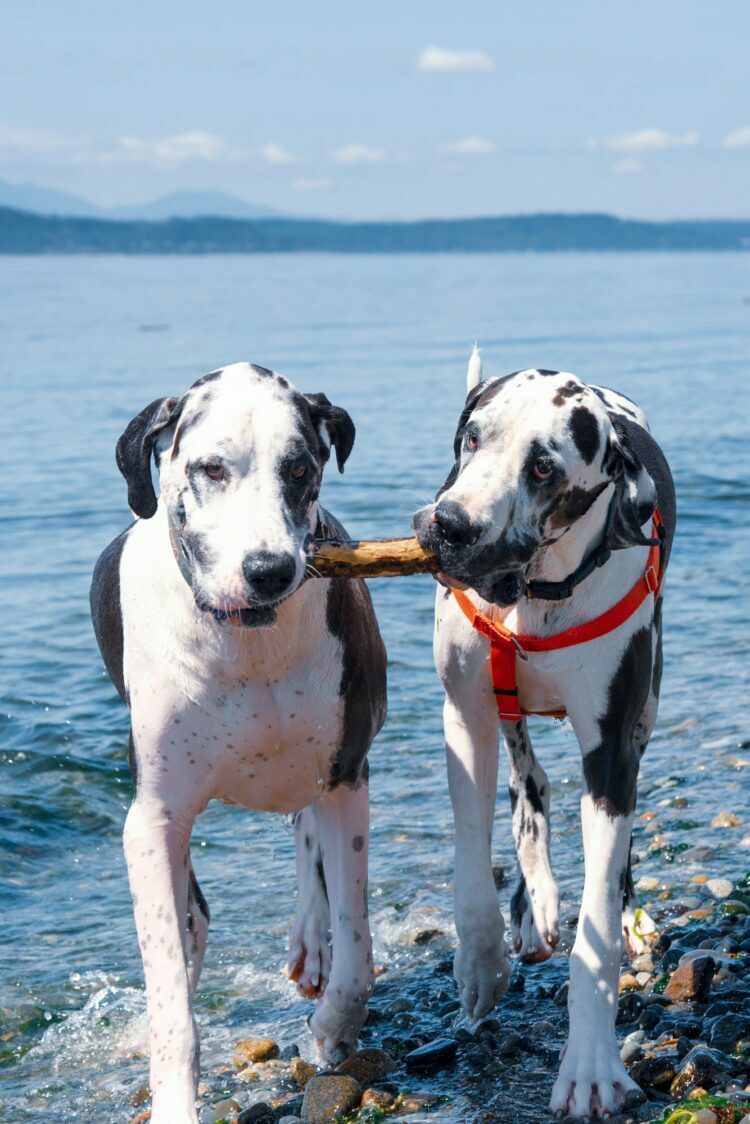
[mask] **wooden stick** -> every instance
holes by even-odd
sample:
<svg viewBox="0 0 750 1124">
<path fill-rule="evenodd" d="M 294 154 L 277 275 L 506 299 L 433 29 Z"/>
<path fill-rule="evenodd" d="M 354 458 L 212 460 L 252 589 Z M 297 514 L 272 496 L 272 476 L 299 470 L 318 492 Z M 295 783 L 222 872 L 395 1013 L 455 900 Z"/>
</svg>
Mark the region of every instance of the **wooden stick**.
<svg viewBox="0 0 750 1124">
<path fill-rule="evenodd" d="M 366 578 L 371 577 L 404 576 L 419 573 L 434 573 L 440 568 L 437 557 L 423 548 L 415 537 L 409 538 L 372 541 L 320 541 L 313 543 L 310 561 L 312 572 L 317 576 L 323 577 Z"/>
</svg>

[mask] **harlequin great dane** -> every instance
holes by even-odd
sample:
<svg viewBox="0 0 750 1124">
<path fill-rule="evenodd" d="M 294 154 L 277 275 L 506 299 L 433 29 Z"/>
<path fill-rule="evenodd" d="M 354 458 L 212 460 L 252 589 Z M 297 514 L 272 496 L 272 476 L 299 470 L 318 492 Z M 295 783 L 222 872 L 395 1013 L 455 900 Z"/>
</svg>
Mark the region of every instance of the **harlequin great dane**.
<svg viewBox="0 0 750 1124">
<path fill-rule="evenodd" d="M 624 396 L 585 384 L 571 374 L 531 369 L 483 382 L 477 353 L 469 364 L 469 392 L 455 436 L 455 463 L 435 502 L 417 513 L 413 525 L 422 544 L 438 553 L 444 587 L 436 596 L 435 661 L 446 692 L 444 714 L 449 780 L 456 826 L 455 912 L 459 943 L 454 967 L 464 1009 L 473 1020 L 485 1016 L 506 989 L 508 969 L 501 916 L 491 871 L 490 853 L 497 775 L 498 726 L 502 731 L 510 763 L 510 798 L 521 878 L 511 904 L 515 948 L 531 960 L 548 957 L 558 939 L 558 895 L 549 860 L 549 782 L 529 742 L 526 713 L 568 713 L 583 755 L 582 823 L 586 881 L 576 937 L 570 960 L 569 1035 L 550 1102 L 553 1112 L 582 1116 L 613 1113 L 634 1086 L 620 1059 L 614 1034 L 623 924 L 632 932 L 635 906 L 629 852 L 639 761 L 654 726 L 662 667 L 660 579 L 668 558 L 676 521 L 674 488 L 666 460 L 648 431 L 644 414 Z M 662 529 L 655 535 L 652 518 L 658 505 Z"/>
<path fill-rule="evenodd" d="M 296 831 L 299 898 L 287 969 L 303 994 L 320 997 L 310 1025 L 327 1061 L 336 1061 L 352 1049 L 365 1019 L 373 974 L 367 907 L 368 799 L 366 753 L 385 716 L 385 653 L 364 583 L 334 579 L 308 581 L 307 546 L 315 529 L 328 537 L 345 537 L 342 527 L 317 503 L 323 468 L 333 445 L 342 471 L 356 432 L 348 414 L 321 395 L 300 395 L 286 379 L 261 367 L 241 362 L 201 377 L 183 397 L 155 400 L 131 421 L 117 445 L 117 459 L 137 521 L 105 550 L 96 566 L 91 593 L 93 623 L 107 669 L 131 712 L 130 754 L 136 793 L 125 824 L 124 844 L 146 980 L 151 1052 L 152 1124 L 194 1123 L 199 1051 L 191 1004 L 205 950 L 210 913 L 191 867 L 189 844 L 193 820 L 213 797 L 264 812 L 298 813 Z M 151 477 L 151 456 L 159 466 L 161 494 L 157 502 Z"/>
</svg>

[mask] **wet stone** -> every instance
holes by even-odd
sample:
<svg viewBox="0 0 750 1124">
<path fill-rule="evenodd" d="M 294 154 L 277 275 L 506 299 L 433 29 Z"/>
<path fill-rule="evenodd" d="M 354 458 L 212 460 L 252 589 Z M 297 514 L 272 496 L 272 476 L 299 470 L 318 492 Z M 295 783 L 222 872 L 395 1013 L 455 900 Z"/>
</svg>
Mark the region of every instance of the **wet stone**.
<svg viewBox="0 0 750 1124">
<path fill-rule="evenodd" d="M 500 1043 L 497 1049 L 497 1057 L 509 1057 L 517 1053 L 521 1048 L 523 1043 L 523 1039 L 521 1035 L 511 1031 Z"/>
<path fill-rule="evenodd" d="M 390 1090 L 377 1087 L 369 1087 L 364 1090 L 361 1101 L 361 1108 L 370 1107 L 383 1109 L 387 1109 L 395 1104 L 396 1097 Z"/>
<path fill-rule="evenodd" d="M 248 1107 L 241 1112 L 237 1118 L 237 1124 L 271 1124 L 275 1119 L 274 1113 L 272 1107 L 266 1103 L 258 1103 Z"/>
<path fill-rule="evenodd" d="M 308 1081 L 318 1072 L 317 1067 L 299 1057 L 294 1057 L 291 1062 L 290 1069 L 291 1075 L 298 1087 L 304 1088 Z"/>
<path fill-rule="evenodd" d="M 674 1079 L 679 1061 L 676 1054 L 671 1054 L 665 1051 L 656 1056 L 647 1057 L 635 1063 L 630 1070 L 630 1076 L 642 1087 L 666 1090 L 671 1084 Z"/>
<path fill-rule="evenodd" d="M 302 1107 L 301 1118 L 311 1124 L 329 1124 L 338 1116 L 350 1112 L 360 1104 L 361 1090 L 359 1083 L 351 1077 L 339 1074 L 320 1074 L 307 1081 Z"/>
<path fill-rule="evenodd" d="M 733 885 L 729 880 L 722 878 L 709 879 L 704 885 L 713 898 L 717 900 L 722 900 L 730 897 L 733 891 Z"/>
<path fill-rule="evenodd" d="M 693 1089 L 703 1086 L 708 1086 L 720 1079 L 724 1079 L 732 1073 L 735 1067 L 733 1063 L 726 1055 L 719 1051 L 696 1045 L 684 1058 L 680 1064 L 676 1075 L 670 1087 L 670 1092 L 675 1099 L 680 1099 L 690 1093 Z"/>
<path fill-rule="evenodd" d="M 234 1064 L 239 1068 L 244 1068 L 248 1062 L 255 1063 L 277 1058 L 280 1052 L 278 1044 L 272 1039 L 250 1037 L 239 1042 L 234 1046 Z"/>
<path fill-rule="evenodd" d="M 664 996 L 675 1002 L 682 1002 L 692 999 L 703 1000 L 707 998 L 710 989 L 715 967 L 713 959 L 709 957 L 699 957 L 677 968 L 673 973 L 664 991 Z"/>
<path fill-rule="evenodd" d="M 395 1067 L 395 1060 L 391 1055 L 379 1049 L 367 1047 L 356 1052 L 338 1066 L 336 1072 L 352 1077 L 362 1085 L 370 1085 L 392 1072 Z"/>
<path fill-rule="evenodd" d="M 457 1042 L 453 1039 L 441 1038 L 432 1041 L 409 1053 L 405 1059 L 406 1067 L 409 1072 L 427 1073 L 436 1071 L 453 1060 L 457 1051 Z"/>
</svg>

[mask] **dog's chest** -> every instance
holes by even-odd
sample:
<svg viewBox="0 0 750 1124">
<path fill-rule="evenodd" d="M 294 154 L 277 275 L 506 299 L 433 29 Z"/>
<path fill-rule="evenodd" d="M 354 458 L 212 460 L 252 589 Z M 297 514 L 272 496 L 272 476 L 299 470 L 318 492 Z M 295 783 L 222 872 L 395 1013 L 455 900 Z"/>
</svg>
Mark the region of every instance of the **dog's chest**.
<svg viewBox="0 0 750 1124">
<path fill-rule="evenodd" d="M 206 743 L 216 754 L 215 795 L 256 810 L 291 812 L 303 807 L 321 793 L 329 779 L 331 762 L 340 742 L 342 705 L 337 692 L 325 691 L 301 675 L 294 675 L 282 685 L 251 682 L 229 690 L 220 690 L 210 704 Z"/>
</svg>

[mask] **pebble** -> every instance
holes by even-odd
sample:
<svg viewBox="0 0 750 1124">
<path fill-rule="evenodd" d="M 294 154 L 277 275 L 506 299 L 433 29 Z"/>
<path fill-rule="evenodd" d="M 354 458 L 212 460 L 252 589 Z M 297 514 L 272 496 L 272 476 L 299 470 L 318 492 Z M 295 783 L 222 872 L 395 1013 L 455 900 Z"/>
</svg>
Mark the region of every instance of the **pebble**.
<svg viewBox="0 0 750 1124">
<path fill-rule="evenodd" d="M 521 1047 L 523 1040 L 521 1035 L 511 1031 L 500 1043 L 495 1054 L 499 1057 L 507 1057 L 517 1053 Z"/>
<path fill-rule="evenodd" d="M 454 1039 L 440 1038 L 427 1043 L 406 1055 L 405 1062 L 408 1072 L 433 1072 L 452 1060 L 457 1052 L 457 1043 Z"/>
<path fill-rule="evenodd" d="M 213 1107 L 213 1120 L 216 1121 L 226 1119 L 234 1121 L 238 1119 L 238 1114 L 240 1111 L 240 1105 L 233 1099 L 226 1099 L 216 1103 Z M 241 1124 L 245 1124 L 244 1120 Z"/>
<path fill-rule="evenodd" d="M 291 1076 L 299 1088 L 304 1088 L 308 1081 L 318 1072 L 317 1067 L 299 1057 L 294 1057 L 291 1062 L 290 1067 Z"/>
<path fill-rule="evenodd" d="M 253 1063 L 277 1058 L 280 1052 L 278 1044 L 272 1039 L 250 1037 L 239 1042 L 234 1046 L 234 1063 L 237 1068 L 244 1068 L 249 1061 Z"/>
<path fill-rule="evenodd" d="M 407 1013 L 412 1011 L 413 1007 L 413 1002 L 404 998 L 395 999 L 385 1007 L 383 1013 L 386 1018 L 391 1018 L 400 1013 Z"/>
<path fill-rule="evenodd" d="M 627 972 L 620 976 L 618 983 L 618 993 L 623 994 L 629 991 L 637 990 L 639 986 L 636 977 L 630 973 Z"/>
<path fill-rule="evenodd" d="M 365 1089 L 361 1101 L 361 1108 L 370 1107 L 383 1109 L 387 1109 L 395 1104 L 396 1098 L 393 1093 L 386 1089 L 375 1087 L 370 1087 Z"/>
<path fill-rule="evenodd" d="M 361 1098 L 361 1089 L 359 1083 L 351 1077 L 339 1074 L 318 1074 L 306 1083 L 301 1115 L 301 1119 L 312 1124 L 329 1124 L 339 1115 L 344 1115 L 357 1107 Z"/>
<path fill-rule="evenodd" d="M 667 999 L 678 1002 L 682 1002 L 691 999 L 703 999 L 707 997 L 710 988 L 715 966 L 712 958 L 707 956 L 696 958 L 685 964 L 680 965 L 673 973 L 663 993 Z"/>
<path fill-rule="evenodd" d="M 395 1067 L 395 1061 L 392 1055 L 376 1048 L 367 1047 L 359 1050 L 338 1066 L 336 1072 L 353 1077 L 358 1082 L 362 1085 L 370 1085 L 392 1072 Z"/>
<path fill-rule="evenodd" d="M 711 826 L 717 828 L 727 828 L 739 826 L 742 822 L 742 818 L 735 813 L 729 812 L 720 812 L 711 822 Z"/>
<path fill-rule="evenodd" d="M 713 898 L 717 900 L 722 900 L 730 897 L 733 891 L 733 885 L 728 879 L 720 878 L 715 878 L 705 881 L 706 888 Z"/>
<path fill-rule="evenodd" d="M 272 1106 L 264 1102 L 260 1102 L 252 1105 L 244 1109 L 237 1118 L 237 1124 L 273 1124 L 275 1118 Z"/>
</svg>

